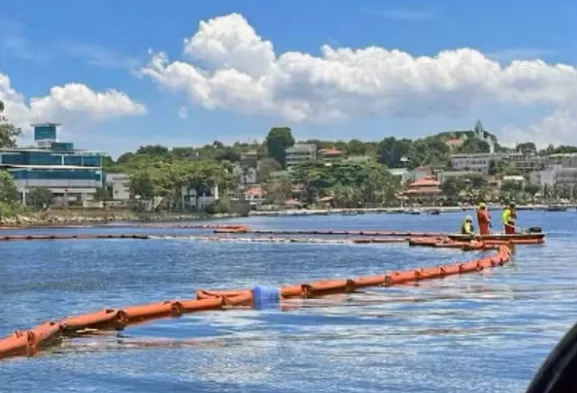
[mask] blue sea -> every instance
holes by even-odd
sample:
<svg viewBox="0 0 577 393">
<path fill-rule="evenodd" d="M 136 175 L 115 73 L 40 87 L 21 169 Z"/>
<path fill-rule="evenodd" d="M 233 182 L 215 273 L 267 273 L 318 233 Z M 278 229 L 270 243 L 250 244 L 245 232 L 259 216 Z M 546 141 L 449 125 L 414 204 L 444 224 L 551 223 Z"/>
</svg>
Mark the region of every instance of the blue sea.
<svg viewBox="0 0 577 393">
<path fill-rule="evenodd" d="M 523 392 L 544 359 L 577 318 L 576 212 L 519 212 L 519 226 L 542 227 L 547 233 L 546 245 L 517 247 L 511 264 L 488 271 L 400 287 L 368 289 L 359 293 L 285 302 L 278 307 L 261 310 L 240 309 L 204 312 L 129 327 L 123 331 L 66 339 L 33 358 L 17 358 L 0 361 L 0 392 L 48 393 L 53 392 L 252 392 L 256 393 L 387 392 L 451 393 L 474 392 Z M 155 233 L 156 239 L 26 241 L 0 242 L 0 335 L 70 315 L 170 299 L 193 298 L 197 289 L 232 288 L 303 283 L 322 278 L 350 277 L 476 259 L 481 253 L 409 247 L 405 244 L 329 244 L 222 242 L 201 241 L 191 238 L 171 238 L 164 235 L 209 235 L 209 230 L 109 227 L 105 228 L 21 230 L 9 233 Z M 438 216 L 382 215 L 288 217 L 260 217 L 224 221 L 260 229 L 369 229 L 455 232 L 459 227 L 463 214 L 449 213 Z"/>
</svg>

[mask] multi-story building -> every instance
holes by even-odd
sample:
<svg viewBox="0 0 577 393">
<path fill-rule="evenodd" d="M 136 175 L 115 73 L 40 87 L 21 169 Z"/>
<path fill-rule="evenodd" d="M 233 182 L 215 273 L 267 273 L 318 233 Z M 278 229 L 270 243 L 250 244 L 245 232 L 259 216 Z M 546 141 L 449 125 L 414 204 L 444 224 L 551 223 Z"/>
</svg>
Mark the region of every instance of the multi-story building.
<svg viewBox="0 0 577 393">
<path fill-rule="evenodd" d="M 530 180 L 531 184 L 537 185 L 543 188 L 546 187 L 553 187 L 560 186 L 577 187 L 577 167 L 564 167 L 561 165 L 553 165 L 544 170 L 532 172 L 530 175 Z"/>
<path fill-rule="evenodd" d="M 475 154 L 454 154 L 450 156 L 451 165 L 454 170 L 461 171 L 470 171 L 484 174 L 488 174 L 492 165 L 491 162 L 497 162 L 503 158 L 500 154 L 490 153 L 477 153 Z"/>
<path fill-rule="evenodd" d="M 57 137 L 57 123 L 44 123 L 42 124 L 34 124 L 34 136 L 37 147 L 33 148 L 0 148 L 0 168 L 7 170 L 13 177 L 20 192 L 23 204 L 25 203 L 27 194 L 34 188 L 43 187 L 49 189 L 55 197 L 67 200 L 73 199 L 92 200 L 98 189 L 103 187 L 104 178 L 103 177 L 101 153 L 75 149 L 73 143 L 67 142 L 58 142 Z"/>
<path fill-rule="evenodd" d="M 309 162 L 313 162 L 317 160 L 317 146 L 314 144 L 297 144 L 292 147 L 287 149 L 286 150 L 286 166 L 289 170 L 294 166 Z"/>
<path fill-rule="evenodd" d="M 541 170 L 545 168 L 545 160 L 534 152 L 523 153 L 523 152 L 508 153 L 508 159 L 511 167 L 524 174 L 527 174 L 531 172 Z"/>
<path fill-rule="evenodd" d="M 555 165 L 559 165 L 563 167 L 572 168 L 577 168 L 577 153 L 566 153 L 564 154 L 553 154 L 545 157 L 545 164 L 548 166 Z"/>
</svg>

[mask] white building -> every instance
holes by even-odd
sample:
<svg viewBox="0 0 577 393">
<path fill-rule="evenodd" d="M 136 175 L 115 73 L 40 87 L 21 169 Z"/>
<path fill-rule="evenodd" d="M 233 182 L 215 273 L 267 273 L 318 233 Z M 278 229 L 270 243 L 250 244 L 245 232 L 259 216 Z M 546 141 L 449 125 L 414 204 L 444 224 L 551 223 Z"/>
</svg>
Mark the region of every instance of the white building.
<svg viewBox="0 0 577 393">
<path fill-rule="evenodd" d="M 297 144 L 292 147 L 287 149 L 286 150 L 286 167 L 289 169 L 297 165 L 309 162 L 317 161 L 317 146 L 314 144 Z"/>
<path fill-rule="evenodd" d="M 528 172 L 543 170 L 545 167 L 545 160 L 534 152 L 527 153 L 517 152 L 507 154 L 511 167 L 523 173 L 530 173 Z"/>
<path fill-rule="evenodd" d="M 502 159 L 501 155 L 493 153 L 478 153 L 476 154 L 454 154 L 450 156 L 451 165 L 454 170 L 459 171 L 469 171 L 484 174 L 488 174 L 491 166 L 491 162 L 496 162 Z"/>
<path fill-rule="evenodd" d="M 568 167 L 577 168 L 577 153 L 567 153 L 565 154 L 554 154 L 550 155 L 545 158 L 546 163 L 548 166 L 553 165 L 559 165 L 563 167 Z"/>
<path fill-rule="evenodd" d="M 106 174 L 106 183 L 108 187 L 112 190 L 112 199 L 116 201 L 126 201 L 130 199 L 130 186 L 129 177 L 127 174 L 117 173 Z"/>
<path fill-rule="evenodd" d="M 532 172 L 530 175 L 530 180 L 531 184 L 537 185 L 543 188 L 546 186 L 550 187 L 561 186 L 577 187 L 577 167 L 564 167 L 560 165 L 553 165 L 544 170 Z"/>
</svg>

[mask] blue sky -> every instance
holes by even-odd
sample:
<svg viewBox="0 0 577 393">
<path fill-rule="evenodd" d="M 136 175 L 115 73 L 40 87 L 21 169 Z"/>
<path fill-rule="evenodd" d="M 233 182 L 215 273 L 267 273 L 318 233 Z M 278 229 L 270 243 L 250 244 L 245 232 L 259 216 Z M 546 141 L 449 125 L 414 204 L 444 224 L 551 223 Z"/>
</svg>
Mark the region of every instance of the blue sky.
<svg viewBox="0 0 577 393">
<path fill-rule="evenodd" d="M 115 155 L 143 144 L 192 145 L 216 140 L 247 140 L 263 137 L 271 126 L 290 124 L 296 137 L 380 139 L 388 135 L 413 137 L 452 128 L 472 127 L 477 118 L 482 118 L 487 129 L 503 132 L 512 124 L 516 130 L 533 126 L 557 107 L 547 104 L 503 106 L 501 102 L 490 102 L 453 116 L 398 116 L 384 113 L 356 114 L 345 121 L 318 124 L 314 122 L 293 122 L 275 114 L 238 112 L 227 108 L 209 110 L 160 86 L 148 77 L 136 77 L 133 70 L 150 61 L 149 49 L 166 52 L 171 61 L 183 59 L 183 39 L 196 33 L 200 21 L 236 12 L 242 15 L 261 37 L 273 43 L 276 55 L 294 50 L 321 57 L 321 46 L 360 48 L 371 46 L 400 50 L 415 56 L 434 56 L 440 51 L 466 47 L 475 49 L 505 65 L 514 59 L 539 58 L 550 64 L 561 63 L 577 66 L 577 41 L 575 37 L 577 2 L 568 0 L 542 1 L 532 0 L 482 1 L 388 1 L 300 0 L 272 2 L 250 0 L 242 1 L 196 2 L 180 0 L 162 2 L 145 0 L 120 2 L 111 0 L 89 1 L 57 0 L 50 2 L 22 0 L 17 2 L 2 2 L 0 16 L 0 33 L 4 42 L 0 47 L 0 72 L 10 77 L 11 87 L 27 98 L 49 95 L 51 87 L 72 82 L 83 83 L 95 92 L 113 88 L 125 93 L 133 100 L 146 106 L 147 114 L 86 123 L 76 121 L 68 136 L 84 147 L 104 150 Z M 188 118 L 182 119 L 177 114 L 182 106 L 188 107 Z M 534 135 L 519 131 L 519 135 Z"/>
</svg>

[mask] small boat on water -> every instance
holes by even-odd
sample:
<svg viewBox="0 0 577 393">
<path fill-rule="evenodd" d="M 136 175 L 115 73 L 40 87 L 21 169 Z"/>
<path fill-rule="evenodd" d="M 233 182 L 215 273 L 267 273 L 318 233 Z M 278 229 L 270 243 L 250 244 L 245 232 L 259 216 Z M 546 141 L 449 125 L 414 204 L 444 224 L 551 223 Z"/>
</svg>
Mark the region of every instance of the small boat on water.
<svg viewBox="0 0 577 393">
<path fill-rule="evenodd" d="M 495 240 L 510 241 L 515 243 L 515 241 L 524 242 L 524 243 L 529 242 L 537 244 L 543 242 L 545 237 L 545 233 L 541 232 L 525 232 L 527 233 L 507 234 L 500 233 L 485 235 L 479 235 L 475 237 L 479 240 L 490 240 L 497 241 Z M 471 235 L 455 234 L 449 234 L 448 238 L 455 241 L 467 241 L 471 239 Z"/>
<path fill-rule="evenodd" d="M 410 209 L 405 212 L 405 214 L 414 215 L 419 215 L 422 213 L 419 210 L 415 209 Z"/>
<path fill-rule="evenodd" d="M 431 215 L 440 215 L 441 211 L 438 209 L 432 209 L 431 211 L 430 209 L 428 213 Z"/>
</svg>

